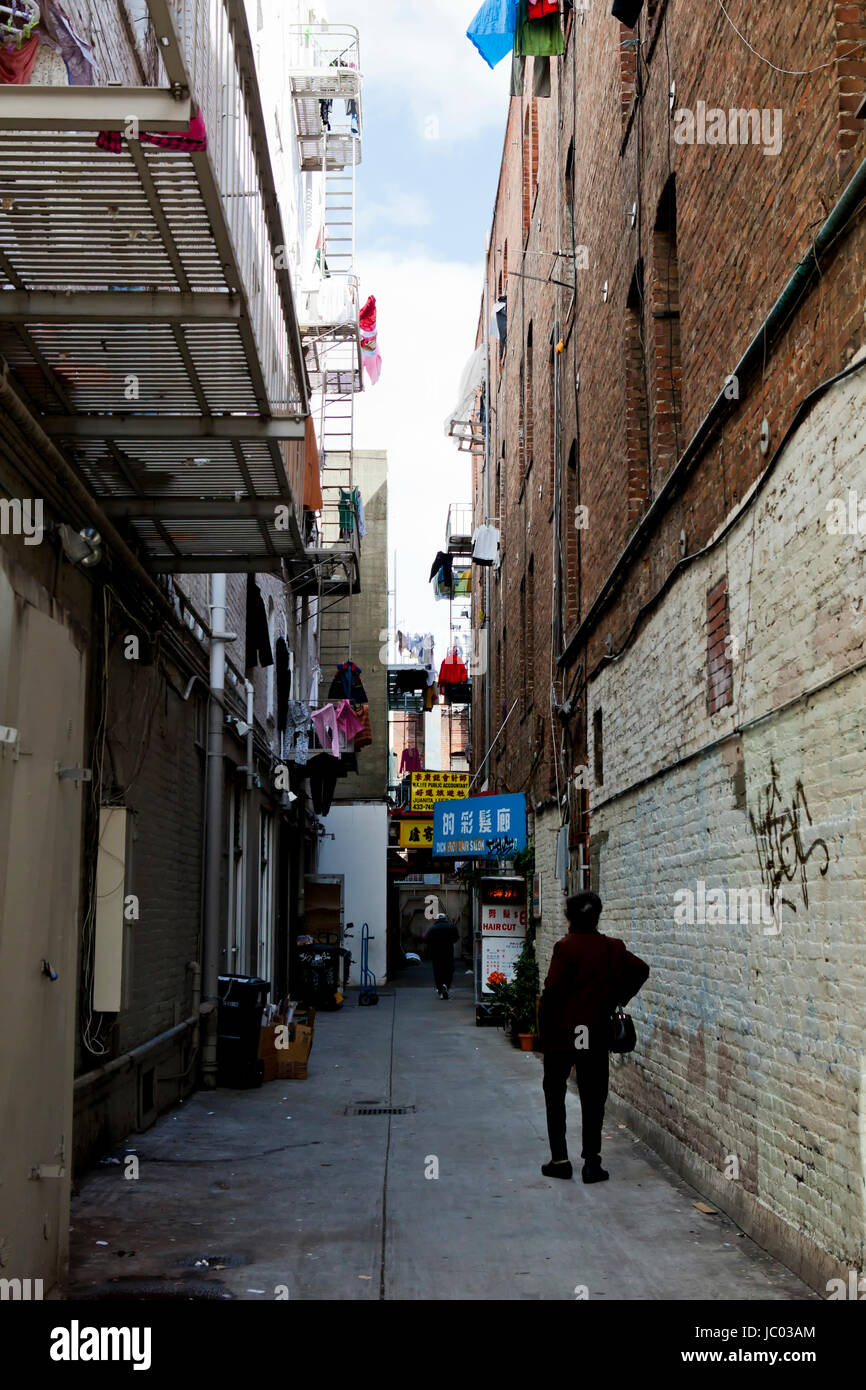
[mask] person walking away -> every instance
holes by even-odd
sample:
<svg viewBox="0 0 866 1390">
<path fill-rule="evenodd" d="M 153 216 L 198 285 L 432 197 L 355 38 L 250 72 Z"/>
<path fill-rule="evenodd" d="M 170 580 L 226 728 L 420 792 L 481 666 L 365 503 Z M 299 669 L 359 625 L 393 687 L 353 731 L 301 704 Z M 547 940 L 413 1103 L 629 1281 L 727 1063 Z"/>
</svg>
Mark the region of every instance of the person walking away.
<svg viewBox="0 0 866 1390">
<path fill-rule="evenodd" d="M 428 954 L 433 966 L 435 987 L 441 999 L 448 999 L 454 972 L 454 958 L 453 951 L 454 943 L 459 940 L 459 933 L 456 927 L 445 914 L 441 911 L 433 922 L 423 938 L 428 946 Z"/>
<path fill-rule="evenodd" d="M 545 1177 L 572 1178 L 572 1166 L 568 1158 L 565 1097 L 569 1075 L 574 1066 L 582 1113 L 583 1183 L 605 1181 L 610 1175 L 601 1165 L 602 1128 L 609 1081 L 609 1054 L 611 1015 L 617 1006 L 626 1004 L 644 984 L 651 970 L 645 962 L 627 950 L 623 941 L 605 936 L 597 930 L 603 904 L 595 893 L 583 892 L 568 898 L 565 907 L 570 932 L 555 945 L 539 1006 L 539 1031 L 544 1060 L 543 1080 L 551 1160 L 541 1168 Z"/>
</svg>

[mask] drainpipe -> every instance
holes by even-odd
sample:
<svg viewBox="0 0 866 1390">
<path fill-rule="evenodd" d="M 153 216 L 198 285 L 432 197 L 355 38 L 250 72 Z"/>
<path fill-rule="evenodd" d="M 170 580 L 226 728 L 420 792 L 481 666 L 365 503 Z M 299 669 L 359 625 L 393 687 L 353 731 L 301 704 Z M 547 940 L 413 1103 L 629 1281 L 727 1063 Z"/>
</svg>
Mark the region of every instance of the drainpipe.
<svg viewBox="0 0 866 1390">
<path fill-rule="evenodd" d="M 248 792 L 252 790 L 254 781 L 254 767 L 253 763 L 254 755 L 254 733 L 253 729 L 254 711 L 254 686 L 249 680 L 245 680 L 246 702 L 246 722 L 248 726 L 248 731 L 246 737 L 246 784 Z"/>
<path fill-rule="evenodd" d="M 485 418 L 484 437 L 485 459 L 485 524 L 490 525 L 490 463 L 490 427 L 491 415 L 490 382 L 489 301 L 489 247 L 486 261 L 483 304 L 485 360 Z M 490 608 L 491 581 L 490 576 L 490 566 L 485 566 L 485 623 L 486 639 L 485 662 L 485 747 L 489 752 L 491 733 L 491 695 Z M 497 518 L 497 526 L 501 526 L 501 518 Z"/>
<path fill-rule="evenodd" d="M 672 498 L 683 485 L 696 465 L 714 430 L 741 403 L 743 381 L 762 364 L 774 341 L 788 324 L 812 280 L 820 272 L 820 261 L 848 225 L 866 194 L 866 163 L 865 159 L 857 169 L 805 254 L 798 263 L 784 288 L 730 375 L 738 380 L 741 397 L 731 400 L 723 387 L 693 436 L 665 484 L 631 536 L 586 617 L 557 660 L 560 666 L 566 666 L 578 652 L 598 620 L 615 596 L 624 575 Z"/>
<path fill-rule="evenodd" d="M 210 622 L 211 630 L 210 659 L 210 691 L 207 760 L 207 809 L 205 851 L 205 920 L 202 981 L 203 1003 L 210 1008 L 205 1021 L 203 1055 L 203 1085 L 209 1089 L 215 1088 L 217 1067 L 217 1014 L 219 959 L 222 920 L 221 897 L 225 777 L 224 768 L 224 712 L 226 653 L 226 575 L 214 574 L 211 581 Z"/>
</svg>

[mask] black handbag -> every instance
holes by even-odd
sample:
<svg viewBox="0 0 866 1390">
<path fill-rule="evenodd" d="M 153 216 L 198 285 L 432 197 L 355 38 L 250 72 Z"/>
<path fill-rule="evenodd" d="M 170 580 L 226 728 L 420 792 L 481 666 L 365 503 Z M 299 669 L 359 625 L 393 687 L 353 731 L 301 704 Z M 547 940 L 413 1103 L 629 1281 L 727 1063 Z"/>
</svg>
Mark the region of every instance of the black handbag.
<svg viewBox="0 0 866 1390">
<path fill-rule="evenodd" d="M 632 1052 L 636 1048 L 637 1038 L 634 1023 L 630 1015 L 626 1013 L 621 1005 L 616 1005 L 611 1015 L 609 1033 L 609 1052 L 621 1054 Z M 608 939 L 608 962 L 610 959 L 610 944 Z"/>
<path fill-rule="evenodd" d="M 628 1053 L 633 1051 L 636 1047 L 637 1040 L 635 1027 L 631 1016 L 625 1013 L 621 1006 L 617 1006 L 611 1016 L 609 1051 L 613 1053 Z"/>
</svg>

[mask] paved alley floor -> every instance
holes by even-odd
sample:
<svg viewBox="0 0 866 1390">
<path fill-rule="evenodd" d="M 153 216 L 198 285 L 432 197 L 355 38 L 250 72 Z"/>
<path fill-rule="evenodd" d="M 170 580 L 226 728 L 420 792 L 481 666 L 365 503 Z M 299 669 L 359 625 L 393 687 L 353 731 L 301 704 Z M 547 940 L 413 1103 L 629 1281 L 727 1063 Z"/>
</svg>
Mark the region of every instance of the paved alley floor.
<svg viewBox="0 0 866 1390">
<path fill-rule="evenodd" d="M 451 1001 L 438 1000 L 426 966 L 383 990 L 377 1007 L 359 1008 L 354 994 L 340 1013 L 318 1015 L 307 1081 L 271 1083 L 257 1091 L 202 1091 L 114 1153 L 135 1150 L 141 1164 L 138 1180 L 125 1179 L 122 1165 L 101 1166 L 81 1179 L 73 1205 L 70 1297 L 133 1295 L 148 1287 L 202 1285 L 240 1299 L 361 1300 L 573 1300 L 582 1285 L 591 1300 L 803 1300 L 816 1295 L 721 1216 L 702 1215 L 691 1203 L 701 1197 L 628 1131 L 612 1122 L 606 1127 L 604 1159 L 612 1181 L 595 1186 L 548 1180 L 539 1171 L 547 1155 L 540 1058 L 511 1048 L 500 1029 L 475 1027 L 471 976 L 458 971 Z M 568 1095 L 571 1152 L 579 1153 L 579 1107 L 576 1095 Z M 414 1107 L 406 1114 L 352 1114 L 355 1107 Z"/>
</svg>

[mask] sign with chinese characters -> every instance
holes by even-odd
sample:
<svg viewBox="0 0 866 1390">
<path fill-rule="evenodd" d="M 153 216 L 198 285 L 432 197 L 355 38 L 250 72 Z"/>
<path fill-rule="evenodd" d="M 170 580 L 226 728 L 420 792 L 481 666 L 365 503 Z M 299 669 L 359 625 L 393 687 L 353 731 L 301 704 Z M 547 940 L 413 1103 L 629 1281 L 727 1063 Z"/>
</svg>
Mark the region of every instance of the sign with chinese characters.
<svg viewBox="0 0 866 1390">
<path fill-rule="evenodd" d="M 419 771 L 411 773 L 410 799 L 410 810 L 415 811 L 433 811 L 437 802 L 465 798 L 469 789 L 469 774 L 438 771 Z"/>
<path fill-rule="evenodd" d="M 482 936 L 492 936 L 525 935 L 527 915 L 525 906 L 517 906 L 504 903 L 480 904 L 480 925 Z"/>
<path fill-rule="evenodd" d="M 508 936 L 501 938 L 483 936 L 481 946 L 481 993 L 489 995 L 493 993 L 487 982 L 492 973 L 501 972 L 505 977 L 507 982 L 513 981 L 516 962 L 524 945 L 523 937 Z"/>
<path fill-rule="evenodd" d="M 526 847 L 527 837 L 525 796 L 517 794 L 474 798 L 434 806 L 434 856 L 468 858 L 508 859 Z"/>
<path fill-rule="evenodd" d="M 431 849 L 433 841 L 433 817 L 410 819 L 401 819 L 399 823 L 399 843 L 401 848 L 420 849 L 420 848 Z"/>
</svg>

